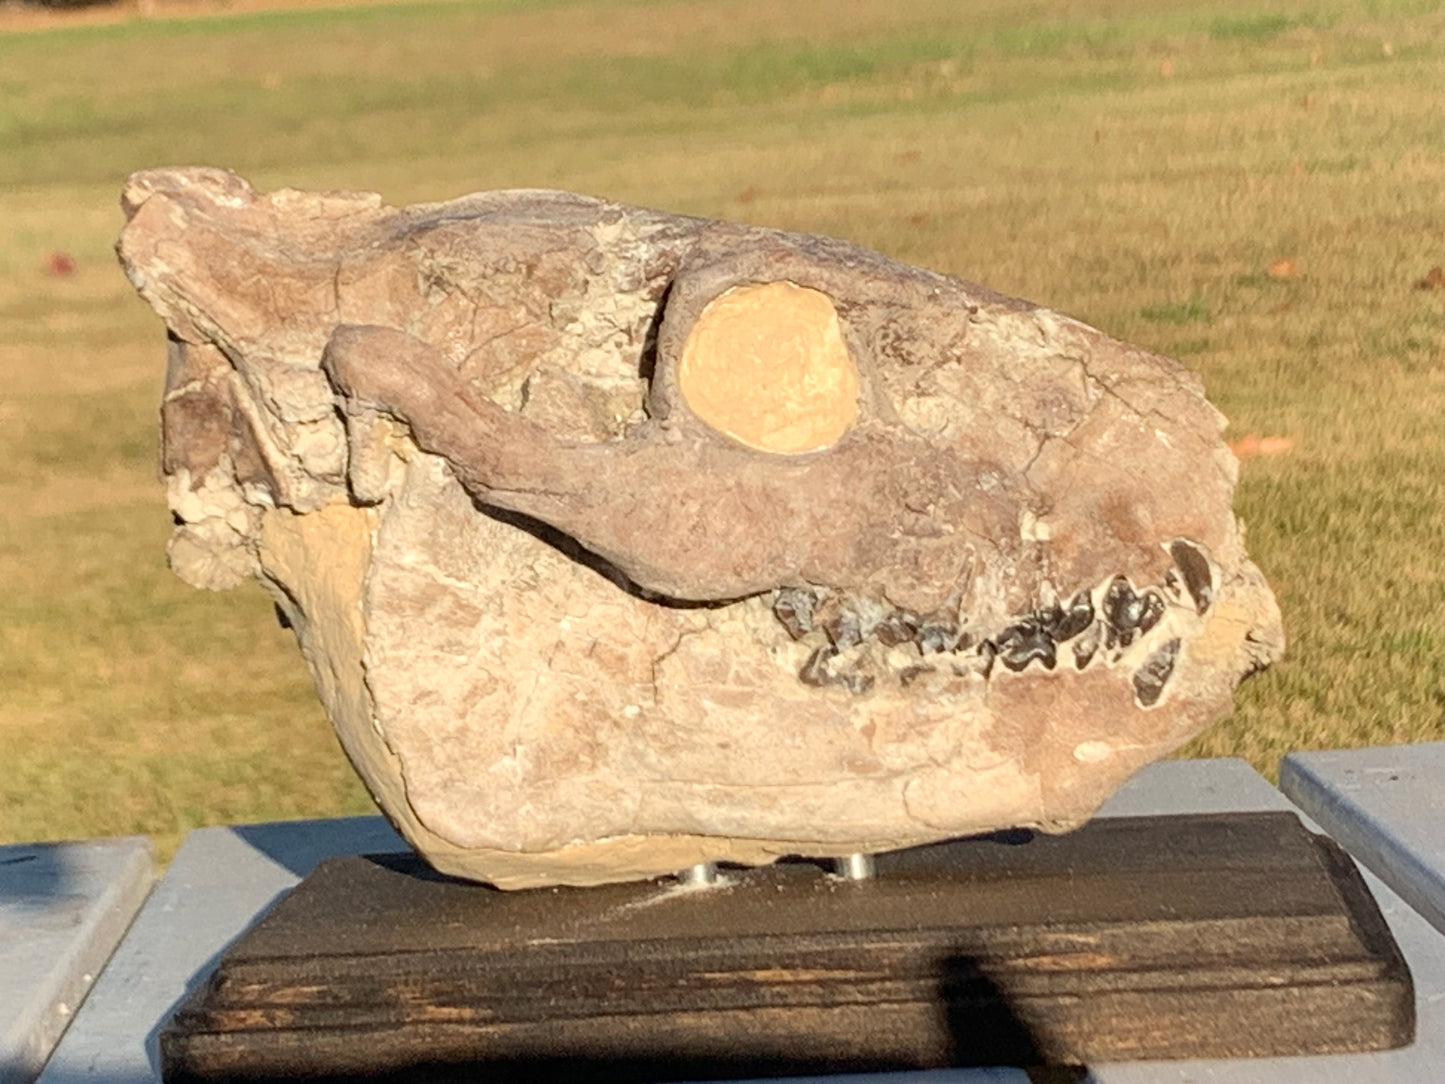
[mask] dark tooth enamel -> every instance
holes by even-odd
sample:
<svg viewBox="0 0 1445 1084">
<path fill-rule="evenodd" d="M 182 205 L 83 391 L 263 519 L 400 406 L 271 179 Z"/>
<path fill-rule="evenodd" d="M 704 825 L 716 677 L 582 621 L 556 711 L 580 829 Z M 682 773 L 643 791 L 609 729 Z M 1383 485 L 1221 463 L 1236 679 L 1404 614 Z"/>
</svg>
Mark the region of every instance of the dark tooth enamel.
<svg viewBox="0 0 1445 1084">
<path fill-rule="evenodd" d="M 1126 576 L 1118 574 L 1108 584 L 1096 609 L 1090 590 L 1079 590 L 1066 602 L 1055 601 L 1015 620 L 994 637 L 981 640 L 964 630 L 958 616 L 944 610 L 924 615 L 904 609 L 886 609 L 880 620 L 867 617 L 846 598 L 795 588 L 778 589 L 773 600 L 773 613 L 795 641 L 811 635 L 816 646 L 798 672 L 801 682 L 815 687 L 837 685 L 861 694 L 875 685 L 874 666 L 866 650 L 855 660 L 851 650 L 875 642 L 888 649 L 912 644 L 922 656 L 949 654 L 961 659 L 965 652 L 977 652 L 977 662 L 953 665 L 954 673 L 991 675 L 996 660 L 1013 673 L 1025 672 L 1033 663 L 1050 672 L 1058 667 L 1061 645 L 1070 644 L 1075 669 L 1085 670 L 1100 650 L 1121 651 L 1160 624 L 1170 604 L 1160 587 L 1136 591 Z M 1139 698 L 1148 705 L 1156 702 L 1172 670 L 1172 655 L 1162 648 L 1149 657 L 1134 678 Z M 888 670 L 901 686 L 910 686 L 933 668 L 914 664 Z M 1180 566 L 1187 581 L 1190 557 L 1202 559 L 1193 545 L 1177 541 L 1170 548 L 1183 557 Z M 1179 572 L 1172 569 L 1165 575 L 1176 591 L 1183 586 Z M 1192 581 L 1188 589 L 1209 590 Z M 818 632 L 826 635 L 827 642 L 819 644 Z"/>
<path fill-rule="evenodd" d="M 998 647 L 990 640 L 983 640 L 978 647 L 978 654 L 983 660 L 982 675 L 986 678 L 990 677 L 994 661 L 998 653 Z"/>
<path fill-rule="evenodd" d="M 800 639 L 813 629 L 813 611 L 816 600 L 809 592 L 789 588 L 778 591 L 773 606 L 774 614 L 794 641 Z"/>
<path fill-rule="evenodd" d="M 830 644 L 821 646 L 814 650 L 798 672 L 799 680 L 809 686 L 820 687 L 831 683 L 833 676 L 829 673 L 827 663 L 838 655 L 838 650 Z"/>
<path fill-rule="evenodd" d="M 920 626 L 917 636 L 917 642 L 921 653 L 925 655 L 955 650 L 960 640 L 960 631 L 954 624 L 929 621 Z"/>
<path fill-rule="evenodd" d="M 1143 600 L 1135 593 L 1125 577 L 1117 575 L 1106 591 L 1102 606 L 1106 624 L 1105 647 L 1112 648 L 1117 645 L 1126 646 L 1133 642 L 1144 608 Z"/>
<path fill-rule="evenodd" d="M 845 650 L 862 642 L 863 638 L 859 616 L 850 610 L 842 610 L 831 618 L 824 626 L 824 631 L 834 646 L 840 650 Z"/>
<path fill-rule="evenodd" d="M 1181 646 L 1181 641 L 1177 638 L 1171 640 L 1150 654 L 1133 677 L 1133 683 L 1138 700 L 1144 706 L 1149 707 L 1157 703 L 1172 672 Z"/>
<path fill-rule="evenodd" d="M 899 677 L 900 684 L 904 687 L 910 686 L 922 675 L 932 672 L 932 668 L 925 666 L 910 666 L 900 672 Z"/>
<path fill-rule="evenodd" d="M 1049 630 L 1056 641 L 1061 642 L 1071 640 L 1085 631 L 1094 622 L 1094 610 L 1089 593 L 1081 590 L 1071 601 L 1066 609 L 1059 609 L 1059 619 Z"/>
<path fill-rule="evenodd" d="M 908 611 L 900 610 L 890 614 L 881 621 L 875 630 L 875 634 L 884 645 L 891 647 L 914 641 L 919 632 L 920 620 L 918 616 Z"/>
<path fill-rule="evenodd" d="M 1197 546 L 1183 539 L 1175 539 L 1170 546 L 1171 556 L 1183 575 L 1186 587 L 1194 601 L 1198 613 L 1202 616 L 1213 602 L 1213 578 L 1208 560 Z"/>
<path fill-rule="evenodd" d="M 854 670 L 843 673 L 833 673 L 828 664 L 839 655 L 838 649 L 829 643 L 815 649 L 799 671 L 799 681 L 814 687 L 833 685 L 843 686 L 856 695 L 866 692 L 875 684 L 875 677 Z"/>
<path fill-rule="evenodd" d="M 1154 627 L 1164 615 L 1166 610 L 1166 602 L 1156 591 L 1148 590 L 1141 597 L 1141 610 L 1137 626 L 1141 633 L 1146 633 Z"/>
<path fill-rule="evenodd" d="M 1033 661 L 1039 661 L 1045 669 L 1052 670 L 1056 664 L 1056 649 L 1054 641 L 1047 631 L 1031 620 L 1009 627 L 996 640 L 999 657 L 1008 669 L 1014 672 L 1021 672 Z"/>
<path fill-rule="evenodd" d="M 1136 603 L 1136 597 L 1126 578 L 1118 575 L 1111 582 L 1105 593 L 1103 604 L 1104 618 L 1116 628 L 1132 628 L 1131 612 Z"/>
</svg>

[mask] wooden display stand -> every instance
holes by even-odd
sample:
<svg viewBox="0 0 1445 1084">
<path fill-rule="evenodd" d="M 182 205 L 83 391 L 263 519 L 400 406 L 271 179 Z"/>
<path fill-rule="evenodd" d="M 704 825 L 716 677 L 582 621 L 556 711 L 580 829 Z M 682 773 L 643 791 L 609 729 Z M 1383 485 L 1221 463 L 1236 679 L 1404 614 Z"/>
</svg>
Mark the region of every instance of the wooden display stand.
<svg viewBox="0 0 1445 1084">
<path fill-rule="evenodd" d="M 1101 819 L 1061 838 L 1012 833 L 880 855 L 874 878 L 850 882 L 809 861 L 724 873 L 716 886 L 663 882 L 505 893 L 443 877 L 412 856 L 356 857 L 326 861 L 227 952 L 213 978 L 182 1006 L 160 1037 L 166 1081 L 347 1080 L 687 1080 L 989 1064 L 1060 1065 L 1133 1059 L 1291 1055 L 1386 1049 L 1412 1041 L 1415 1013 L 1410 973 L 1352 862 L 1330 840 L 1310 834 L 1289 812 Z"/>
</svg>

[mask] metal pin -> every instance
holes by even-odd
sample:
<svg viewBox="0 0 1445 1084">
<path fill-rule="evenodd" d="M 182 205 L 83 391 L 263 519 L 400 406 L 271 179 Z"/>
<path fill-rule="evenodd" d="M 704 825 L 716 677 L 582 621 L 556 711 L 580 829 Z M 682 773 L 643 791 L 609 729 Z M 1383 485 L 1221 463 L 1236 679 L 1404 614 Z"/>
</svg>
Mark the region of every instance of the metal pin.
<svg viewBox="0 0 1445 1084">
<path fill-rule="evenodd" d="M 703 862 L 692 866 L 680 872 L 677 877 L 682 884 L 690 886 L 706 886 L 716 884 L 718 877 L 715 863 L 709 862 Z"/>
<path fill-rule="evenodd" d="M 876 863 L 873 855 L 865 853 L 854 853 L 839 858 L 835 860 L 837 875 L 845 879 L 855 881 L 869 880 L 876 876 Z"/>
</svg>

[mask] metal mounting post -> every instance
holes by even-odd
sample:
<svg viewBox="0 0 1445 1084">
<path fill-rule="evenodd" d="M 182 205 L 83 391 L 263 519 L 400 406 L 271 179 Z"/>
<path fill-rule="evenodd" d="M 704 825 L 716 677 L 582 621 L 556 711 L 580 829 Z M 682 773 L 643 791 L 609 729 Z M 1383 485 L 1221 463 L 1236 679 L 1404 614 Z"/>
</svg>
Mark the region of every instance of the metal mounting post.
<svg viewBox="0 0 1445 1084">
<path fill-rule="evenodd" d="M 703 862 L 692 866 L 680 872 L 677 877 L 681 883 L 690 886 L 704 886 L 716 884 L 718 879 L 716 864 L 711 862 Z"/>
<path fill-rule="evenodd" d="M 865 853 L 855 853 L 835 859 L 836 874 L 845 879 L 855 881 L 869 880 L 876 876 L 876 863 L 873 855 Z"/>
</svg>

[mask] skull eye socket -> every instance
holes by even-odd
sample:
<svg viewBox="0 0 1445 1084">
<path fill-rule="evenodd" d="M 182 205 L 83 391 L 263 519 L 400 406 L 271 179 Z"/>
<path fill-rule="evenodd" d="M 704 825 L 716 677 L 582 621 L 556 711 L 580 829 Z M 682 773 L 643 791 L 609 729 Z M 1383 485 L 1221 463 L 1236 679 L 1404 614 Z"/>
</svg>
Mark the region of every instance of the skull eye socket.
<svg viewBox="0 0 1445 1084">
<path fill-rule="evenodd" d="M 859 371 L 845 344 L 836 309 L 827 294 L 788 282 L 735 286 L 712 300 L 697 319 L 683 347 L 678 368 L 678 389 L 686 405 L 705 424 L 754 449 L 781 454 L 799 454 L 831 448 L 853 425 L 859 416 Z"/>
</svg>

